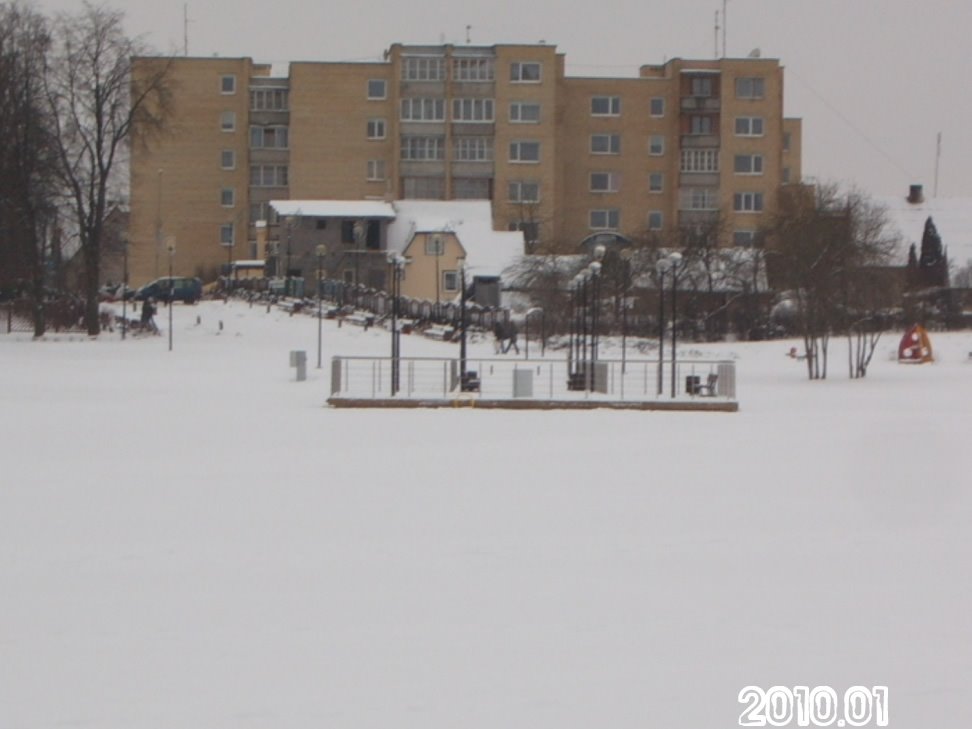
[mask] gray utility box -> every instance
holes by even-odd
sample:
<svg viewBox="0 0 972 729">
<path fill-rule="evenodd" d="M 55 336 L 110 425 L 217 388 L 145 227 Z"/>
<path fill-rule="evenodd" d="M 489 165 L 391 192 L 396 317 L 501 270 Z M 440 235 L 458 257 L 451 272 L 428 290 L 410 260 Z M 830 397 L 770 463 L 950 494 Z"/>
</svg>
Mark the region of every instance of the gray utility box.
<svg viewBox="0 0 972 729">
<path fill-rule="evenodd" d="M 295 350 L 290 352 L 290 366 L 296 368 L 296 381 L 306 381 L 306 351 Z"/>
<path fill-rule="evenodd" d="M 515 369 L 513 373 L 513 398 L 533 398 L 533 369 Z"/>
</svg>

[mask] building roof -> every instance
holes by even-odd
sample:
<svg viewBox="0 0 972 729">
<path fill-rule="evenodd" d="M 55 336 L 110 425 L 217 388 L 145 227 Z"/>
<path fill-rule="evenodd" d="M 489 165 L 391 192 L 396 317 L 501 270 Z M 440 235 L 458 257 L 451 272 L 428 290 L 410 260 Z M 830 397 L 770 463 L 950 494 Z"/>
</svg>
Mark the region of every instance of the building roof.
<svg viewBox="0 0 972 729">
<path fill-rule="evenodd" d="M 907 261 L 908 248 L 914 242 L 919 253 L 925 224 L 928 217 L 932 217 L 951 264 L 955 266 L 963 266 L 972 260 L 972 198 L 929 198 L 920 203 L 909 203 L 905 196 L 876 198 L 875 201 L 887 209 L 890 226 L 902 236 L 902 245 L 897 263 L 904 265 Z"/>
<path fill-rule="evenodd" d="M 402 253 L 416 233 L 441 232 L 453 232 L 466 252 L 466 268 L 472 276 L 501 276 L 504 270 L 516 261 L 524 253 L 524 240 L 522 232 L 494 231 L 491 204 L 488 200 L 457 201 L 401 200 L 393 203 L 396 214 L 395 220 L 388 226 L 388 249 Z"/>
<path fill-rule="evenodd" d="M 294 216 L 338 218 L 375 219 L 377 218 L 392 219 L 396 216 L 394 207 L 389 203 L 381 201 L 359 200 L 275 200 L 270 203 L 280 216 Z"/>
</svg>

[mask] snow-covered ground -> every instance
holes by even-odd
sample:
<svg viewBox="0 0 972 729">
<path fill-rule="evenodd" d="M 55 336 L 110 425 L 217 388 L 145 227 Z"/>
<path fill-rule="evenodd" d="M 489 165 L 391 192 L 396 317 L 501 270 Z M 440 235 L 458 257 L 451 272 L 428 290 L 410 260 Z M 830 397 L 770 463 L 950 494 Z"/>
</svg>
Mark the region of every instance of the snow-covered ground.
<svg viewBox="0 0 972 729">
<path fill-rule="evenodd" d="M 972 584 L 971 333 L 931 336 L 939 360 L 933 365 L 899 366 L 890 359 L 898 336 L 884 338 L 866 381 L 847 381 L 843 343 L 834 341 L 830 381 L 810 384 L 801 364 L 783 356 L 793 342 L 686 345 L 683 350 L 737 360 L 739 414 L 623 412 L 338 411 L 324 407 L 331 354 L 386 354 L 388 333 L 324 323 L 324 370 L 316 370 L 317 321 L 239 304 L 175 307 L 174 352 L 165 339 L 0 336 L 0 721 L 1 729 L 316 728 L 496 729 L 500 727 L 695 729 L 738 726 L 742 687 L 888 685 L 892 727 L 972 727 Z M 403 354 L 452 354 L 458 346 L 403 336 Z M 308 351 L 309 381 L 297 384 L 287 361 L 290 349 Z"/>
</svg>

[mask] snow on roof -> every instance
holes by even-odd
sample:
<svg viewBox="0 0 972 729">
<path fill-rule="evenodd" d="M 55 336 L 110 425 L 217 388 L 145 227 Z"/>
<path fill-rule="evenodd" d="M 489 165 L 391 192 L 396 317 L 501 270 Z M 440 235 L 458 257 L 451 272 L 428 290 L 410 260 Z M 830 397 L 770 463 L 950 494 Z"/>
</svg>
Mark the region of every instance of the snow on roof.
<svg viewBox="0 0 972 729">
<path fill-rule="evenodd" d="M 908 248 L 913 242 L 919 254 L 926 219 L 931 216 L 941 238 L 951 264 L 961 266 L 972 260 L 972 198 L 928 198 L 923 203 L 912 204 L 902 197 L 877 197 L 874 201 L 886 208 L 892 229 L 897 230 L 902 235 L 902 246 L 895 264 L 904 265 L 907 261 Z"/>
<path fill-rule="evenodd" d="M 359 200 L 275 200 L 270 203 L 280 216 L 328 217 L 357 218 L 384 218 L 391 219 L 395 217 L 395 209 L 391 204 L 381 201 Z"/>
<path fill-rule="evenodd" d="M 416 233 L 437 232 L 453 232 L 466 252 L 466 267 L 472 276 L 499 276 L 524 253 L 524 241 L 522 232 L 494 231 L 491 204 L 488 200 L 458 201 L 403 200 L 392 203 L 397 214 L 388 228 L 388 249 L 402 253 Z"/>
</svg>

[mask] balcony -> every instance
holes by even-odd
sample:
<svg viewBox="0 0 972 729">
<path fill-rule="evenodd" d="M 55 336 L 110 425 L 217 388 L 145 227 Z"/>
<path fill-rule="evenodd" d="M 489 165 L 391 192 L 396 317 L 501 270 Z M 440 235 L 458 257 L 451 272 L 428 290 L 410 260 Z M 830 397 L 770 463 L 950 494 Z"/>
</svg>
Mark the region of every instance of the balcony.
<svg viewBox="0 0 972 729">
<path fill-rule="evenodd" d="M 689 134 L 681 136 L 681 144 L 682 148 L 718 148 L 720 145 L 720 137 L 715 134 Z"/>
<path fill-rule="evenodd" d="M 693 111 L 691 112 L 705 111 L 710 112 L 719 111 L 721 107 L 720 99 L 715 97 L 689 96 L 681 98 L 681 107 L 682 111 Z"/>
</svg>

